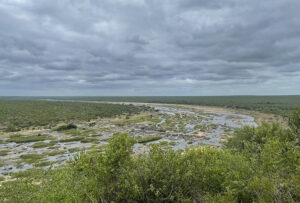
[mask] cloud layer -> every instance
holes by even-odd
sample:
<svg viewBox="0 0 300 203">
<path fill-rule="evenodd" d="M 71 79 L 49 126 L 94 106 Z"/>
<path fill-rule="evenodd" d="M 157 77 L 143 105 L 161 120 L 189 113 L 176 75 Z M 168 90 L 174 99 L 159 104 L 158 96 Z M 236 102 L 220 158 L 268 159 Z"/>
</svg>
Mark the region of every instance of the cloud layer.
<svg viewBox="0 0 300 203">
<path fill-rule="evenodd" d="M 270 1 L 252 0 L 209 0 L 103 0 L 99 1 L 89 0 L 0 0 L 0 95 L 221 95 L 244 94 L 300 94 L 300 0 L 274 0 Z"/>
</svg>

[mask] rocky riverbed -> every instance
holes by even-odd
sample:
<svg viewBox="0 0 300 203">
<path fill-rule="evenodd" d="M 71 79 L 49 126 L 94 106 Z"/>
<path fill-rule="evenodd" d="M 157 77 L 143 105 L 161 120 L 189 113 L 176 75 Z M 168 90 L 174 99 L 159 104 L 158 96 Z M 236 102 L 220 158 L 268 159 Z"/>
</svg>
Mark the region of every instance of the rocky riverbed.
<svg viewBox="0 0 300 203">
<path fill-rule="evenodd" d="M 136 138 L 137 142 L 134 146 L 133 150 L 135 154 L 143 153 L 150 149 L 151 145 L 156 144 L 162 147 L 178 150 L 193 146 L 202 145 L 209 145 L 218 147 L 222 147 L 222 142 L 231 135 L 235 128 L 239 128 L 246 125 L 257 126 L 253 117 L 229 112 L 206 111 L 190 108 L 153 104 L 134 104 L 137 105 L 147 105 L 152 107 L 152 111 L 143 113 L 138 115 L 125 116 L 109 119 L 98 119 L 90 122 L 78 124 L 78 128 L 59 132 L 53 129 L 44 130 L 38 134 L 26 135 L 13 134 L 8 136 L 4 136 L 0 135 L 0 175 L 5 176 L 18 171 L 36 167 L 49 168 L 58 166 L 73 158 L 81 151 L 96 150 L 103 150 L 114 133 L 127 133 Z"/>
</svg>

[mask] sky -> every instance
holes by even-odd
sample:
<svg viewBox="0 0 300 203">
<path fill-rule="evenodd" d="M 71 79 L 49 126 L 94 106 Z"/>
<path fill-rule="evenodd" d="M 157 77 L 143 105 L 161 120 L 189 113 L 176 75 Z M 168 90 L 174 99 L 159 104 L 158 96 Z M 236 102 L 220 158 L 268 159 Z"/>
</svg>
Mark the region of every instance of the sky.
<svg viewBox="0 0 300 203">
<path fill-rule="evenodd" d="M 300 94 L 300 0 L 144 0 L 0 0 L 0 96 L 136 96 L 239 95 L 287 95 Z"/>
</svg>

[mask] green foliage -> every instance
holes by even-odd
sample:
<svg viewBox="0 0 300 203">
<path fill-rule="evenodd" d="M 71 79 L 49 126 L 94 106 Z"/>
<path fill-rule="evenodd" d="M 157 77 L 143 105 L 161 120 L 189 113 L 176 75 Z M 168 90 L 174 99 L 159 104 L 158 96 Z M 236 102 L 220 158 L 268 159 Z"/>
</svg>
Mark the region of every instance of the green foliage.
<svg viewBox="0 0 300 203">
<path fill-rule="evenodd" d="M 290 116 L 289 121 L 289 125 L 290 127 L 294 132 L 296 134 L 299 136 L 300 136 L 300 106 L 298 109 L 294 111 L 292 115 Z M 299 139 L 299 137 L 297 138 Z"/>
<path fill-rule="evenodd" d="M 0 150 L 0 156 L 8 155 L 7 154 L 11 151 L 7 150 Z"/>
<path fill-rule="evenodd" d="M 132 148 L 135 142 L 133 138 L 125 134 L 115 134 L 108 145 L 100 151 L 94 150 L 79 153 L 75 160 L 64 167 L 52 170 L 34 170 L 13 174 L 16 180 L 4 182 L 0 188 L 0 201 L 15 202 L 204 202 L 247 202 L 300 202 L 300 151 L 298 141 L 298 128 L 291 124 L 290 129 L 283 128 L 278 124 L 264 124 L 256 128 L 252 127 L 245 127 L 236 131 L 234 137 L 229 140 L 224 149 L 219 149 L 207 146 L 192 148 L 182 151 L 175 151 L 168 148 L 163 149 L 158 145 L 154 145 L 148 154 L 132 156 Z M 43 158 L 36 155 L 27 155 L 27 159 L 39 159 Z M 50 163 L 36 162 L 43 165 Z"/>
<path fill-rule="evenodd" d="M 45 157 L 44 156 L 43 154 L 24 154 L 19 157 L 25 162 L 28 163 L 32 164 L 30 163 L 35 163 L 41 159 Z"/>
<path fill-rule="evenodd" d="M 6 127 L 5 132 L 15 132 L 19 131 L 15 125 L 11 124 L 10 124 Z"/>
<path fill-rule="evenodd" d="M 88 121 L 92 119 L 100 118 L 111 117 L 117 116 L 125 114 L 135 114 L 150 108 L 142 107 L 138 107 L 131 105 L 108 104 L 100 103 L 69 102 L 53 101 L 41 101 L 33 100 L 35 98 L 31 98 L 32 100 L 4 99 L 0 99 L 0 126 L 7 126 L 4 130 L 9 131 L 16 131 L 22 128 L 45 126 L 51 127 L 56 125 L 61 122 L 68 122 L 71 120 Z"/>
<path fill-rule="evenodd" d="M 144 136 L 142 137 L 138 137 L 135 139 L 137 143 L 146 143 L 162 139 L 162 136 Z"/>
<path fill-rule="evenodd" d="M 37 167 L 41 167 L 48 166 L 54 163 L 50 161 L 40 161 L 42 162 L 35 163 L 34 166 Z"/>
<path fill-rule="evenodd" d="M 58 150 L 56 151 L 44 152 L 43 155 L 54 156 L 58 155 L 59 154 L 63 154 L 66 152 L 63 150 Z"/>
<path fill-rule="evenodd" d="M 63 131 L 73 129 L 77 129 L 77 126 L 74 124 L 66 124 L 68 125 L 63 125 L 58 127 L 56 130 L 59 131 Z"/>
<path fill-rule="evenodd" d="M 74 100 L 100 101 L 112 101 L 135 102 L 143 102 L 158 103 L 181 104 L 201 105 L 210 106 L 217 106 L 233 108 L 259 111 L 264 113 L 268 113 L 277 114 L 285 117 L 289 116 L 290 112 L 297 108 L 300 104 L 300 95 L 296 96 L 159 96 L 155 97 L 151 96 L 147 97 L 79 97 L 71 98 Z M 66 98 L 58 98 L 61 99 L 71 99 L 66 96 Z"/>
<path fill-rule="evenodd" d="M 56 141 L 52 141 L 48 142 L 37 142 L 32 145 L 33 148 L 41 148 L 53 146 L 58 142 Z"/>
<path fill-rule="evenodd" d="M 49 135 L 45 135 L 37 134 L 39 135 L 26 136 L 18 134 L 14 134 L 16 135 L 11 135 L 9 139 L 6 141 L 10 142 L 23 143 L 31 142 L 42 141 L 49 140 L 53 139 L 53 137 Z"/>
<path fill-rule="evenodd" d="M 80 141 L 84 139 L 84 137 L 74 137 L 70 138 L 64 139 L 59 140 L 59 142 L 69 142 Z"/>
<path fill-rule="evenodd" d="M 290 122 L 290 127 L 292 130 L 283 128 L 278 124 L 271 124 L 273 125 L 264 124 L 256 128 L 250 127 L 245 127 L 235 132 L 235 136 L 228 141 L 227 146 L 229 148 L 236 152 L 241 153 L 246 157 L 248 157 L 254 172 L 254 174 L 247 185 L 247 188 L 252 196 L 262 202 L 300 202 L 300 189 L 299 185 L 300 181 L 300 155 L 298 127 L 294 122 Z M 299 110 L 293 113 L 293 116 L 290 121 L 299 116 Z"/>
<path fill-rule="evenodd" d="M 87 137 L 83 137 L 85 138 L 81 140 L 81 143 L 87 143 L 92 142 L 97 143 L 100 141 L 96 138 Z"/>
<path fill-rule="evenodd" d="M 71 153 L 81 151 L 81 148 L 77 147 L 73 148 L 69 148 L 71 149 L 67 150 Z"/>
</svg>

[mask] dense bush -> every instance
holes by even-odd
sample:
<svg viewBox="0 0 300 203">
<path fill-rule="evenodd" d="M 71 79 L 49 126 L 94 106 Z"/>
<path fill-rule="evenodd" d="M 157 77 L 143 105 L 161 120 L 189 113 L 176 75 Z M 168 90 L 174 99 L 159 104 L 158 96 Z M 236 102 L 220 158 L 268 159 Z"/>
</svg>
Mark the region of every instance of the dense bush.
<svg viewBox="0 0 300 203">
<path fill-rule="evenodd" d="M 3 126 L 5 131 L 10 132 L 18 131 L 22 128 L 30 127 L 49 126 L 54 126 L 61 122 L 68 122 L 71 120 L 88 121 L 92 119 L 109 117 L 113 117 L 125 114 L 134 114 L 149 109 L 145 107 L 138 107 L 131 105 L 108 104 L 100 103 L 69 102 L 53 101 L 22 100 L 16 100 L 0 99 L 0 126 Z"/>
<path fill-rule="evenodd" d="M 182 104 L 203 105 L 208 106 L 217 106 L 233 108 L 259 111 L 264 113 L 268 113 L 277 114 L 285 117 L 289 116 L 290 112 L 292 111 L 300 105 L 300 96 L 299 95 L 295 96 L 163 96 L 133 97 L 76 97 L 71 99 L 75 100 L 105 101 L 113 101 L 136 102 L 146 102 L 159 103 Z M 70 99 L 68 96 L 64 98 L 56 98 L 59 99 Z"/>
<path fill-rule="evenodd" d="M 12 177 L 18 177 L 16 181 L 5 182 L 0 189 L 0 197 L 2 201 L 13 202 L 267 202 L 300 202 L 300 160 L 298 119 L 291 119 L 291 129 L 285 129 L 277 124 L 264 124 L 256 128 L 252 127 L 246 127 L 236 131 L 235 135 L 228 142 L 222 150 L 207 146 L 188 149 L 184 151 L 162 150 L 155 144 L 149 153 L 137 156 L 132 156 L 132 147 L 135 140 L 125 134 L 115 134 L 104 151 L 92 151 L 88 153 L 82 153 L 66 167 L 47 171 L 28 171 L 15 174 Z M 300 114 L 300 110 L 294 113 L 295 118 Z"/>
<path fill-rule="evenodd" d="M 73 129 L 77 129 L 77 126 L 74 124 L 66 124 L 68 125 L 63 125 L 58 127 L 57 130 L 58 131 L 63 131 Z"/>
</svg>

